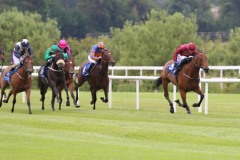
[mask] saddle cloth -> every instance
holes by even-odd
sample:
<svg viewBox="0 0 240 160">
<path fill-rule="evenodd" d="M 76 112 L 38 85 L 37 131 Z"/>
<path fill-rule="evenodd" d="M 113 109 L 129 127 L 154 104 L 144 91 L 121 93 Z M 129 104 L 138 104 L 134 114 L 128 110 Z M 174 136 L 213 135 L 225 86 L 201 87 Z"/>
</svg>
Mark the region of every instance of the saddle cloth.
<svg viewBox="0 0 240 160">
<path fill-rule="evenodd" d="M 87 71 L 90 66 L 90 62 L 89 62 L 85 64 L 83 70 L 81 74 L 83 75 L 81 76 L 86 76 Z"/>
<path fill-rule="evenodd" d="M 167 65 L 167 69 L 166 67 L 167 71 L 174 75 L 176 78 L 177 76 L 177 67 L 179 66 L 179 62 L 173 63 L 175 62 L 171 63 L 168 67 Z"/>
</svg>

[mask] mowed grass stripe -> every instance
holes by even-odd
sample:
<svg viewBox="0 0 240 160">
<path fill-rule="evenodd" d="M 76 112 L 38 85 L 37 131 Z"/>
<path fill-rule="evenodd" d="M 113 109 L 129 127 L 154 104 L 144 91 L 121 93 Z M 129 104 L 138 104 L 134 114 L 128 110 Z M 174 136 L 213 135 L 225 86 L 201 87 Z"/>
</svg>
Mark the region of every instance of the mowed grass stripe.
<svg viewBox="0 0 240 160">
<path fill-rule="evenodd" d="M 240 159 L 239 149 L 240 139 L 239 99 L 239 95 L 229 94 L 209 94 L 209 115 L 198 113 L 196 108 L 191 108 L 193 115 L 187 115 L 183 108 L 177 108 L 177 113 L 173 114 L 169 114 L 169 108 L 164 98 L 162 93 L 140 93 L 140 111 L 135 111 L 135 93 L 113 93 L 113 108 L 108 110 L 108 104 L 101 103 L 98 99 L 97 106 L 97 110 L 93 111 L 89 104 L 90 100 L 90 93 L 86 92 L 81 92 L 81 106 L 78 110 L 72 106 L 67 108 L 64 101 L 61 112 L 55 104 L 56 111 L 51 111 L 50 102 L 50 91 L 46 99 L 45 111 L 41 110 L 39 91 L 33 89 L 31 98 L 33 115 L 28 115 L 27 105 L 21 102 L 21 93 L 18 97 L 14 113 L 10 113 L 11 107 L 11 101 L 0 108 L 0 159 L 120 159 L 193 159 Z M 198 99 L 195 94 L 189 94 L 189 105 Z M 103 94 L 99 92 L 98 97 Z M 228 106 L 224 105 L 232 104 Z"/>
</svg>

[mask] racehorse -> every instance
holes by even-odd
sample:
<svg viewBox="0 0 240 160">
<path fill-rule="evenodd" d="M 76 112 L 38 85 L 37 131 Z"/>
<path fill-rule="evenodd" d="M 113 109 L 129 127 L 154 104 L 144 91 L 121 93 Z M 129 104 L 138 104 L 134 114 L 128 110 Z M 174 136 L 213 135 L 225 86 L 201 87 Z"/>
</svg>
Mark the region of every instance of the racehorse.
<svg viewBox="0 0 240 160">
<path fill-rule="evenodd" d="M 90 89 L 92 97 L 92 101 L 89 103 L 93 105 L 93 107 L 94 111 L 96 107 L 95 107 L 97 99 L 97 97 L 96 92 L 101 89 L 105 90 L 104 91 L 105 98 L 101 97 L 100 99 L 104 102 L 107 103 L 108 101 L 108 91 L 109 85 L 108 68 L 109 64 L 113 66 L 115 65 L 115 61 L 113 58 L 112 54 L 107 50 L 102 54 L 102 58 L 101 61 L 99 65 L 97 64 L 92 70 L 91 76 L 88 78 L 84 77 L 82 74 L 84 67 L 88 62 L 83 62 L 80 67 L 77 76 L 77 81 L 75 85 L 76 97 L 76 101 L 78 101 L 78 88 L 83 85 L 87 80 L 90 86 Z"/>
<path fill-rule="evenodd" d="M 1 48 L 0 51 L 0 57 L 1 65 L 0 72 L 2 71 L 4 60 L 5 62 L 5 56 L 3 51 L 2 50 Z"/>
<path fill-rule="evenodd" d="M 74 94 L 74 83 L 73 79 L 74 71 L 75 64 L 74 63 L 74 58 L 70 57 L 72 58 L 69 58 L 65 59 L 64 71 L 65 75 L 65 79 L 66 85 L 70 91 L 71 96 L 73 100 L 74 105 L 77 106 L 76 100 Z M 67 106 L 70 104 L 66 104 Z"/>
<path fill-rule="evenodd" d="M 31 56 L 26 55 L 23 60 L 22 64 L 17 70 L 11 77 L 11 79 L 9 83 L 3 79 L 5 75 L 12 67 L 13 66 L 9 66 L 5 69 L 0 77 L 1 87 L 1 92 L 0 107 L 2 106 L 2 102 L 8 103 L 8 101 L 11 95 L 13 94 L 13 103 L 11 111 L 14 112 L 14 108 L 16 101 L 16 97 L 17 93 L 25 91 L 26 93 L 27 103 L 29 111 L 29 114 L 33 114 L 32 113 L 30 105 L 30 97 L 31 91 L 32 79 L 31 75 L 33 71 L 33 60 Z M 6 100 L 2 101 L 3 96 L 5 92 L 4 92 L 8 85 L 12 86 L 11 87 L 11 90 L 10 90 Z"/>
<path fill-rule="evenodd" d="M 65 91 L 67 96 L 67 104 L 70 104 L 69 100 L 68 89 L 65 82 L 65 78 L 63 69 L 65 64 L 64 59 L 63 53 L 59 51 L 58 51 L 54 53 L 55 55 L 53 58 L 51 66 L 50 67 L 49 66 L 46 74 L 47 78 L 43 77 L 40 75 L 41 71 L 43 68 L 43 66 L 41 66 L 39 71 L 38 72 L 38 86 L 40 90 L 41 96 L 40 102 L 41 100 L 42 102 L 42 110 L 46 109 L 44 107 L 44 105 L 45 95 L 47 91 L 48 87 L 50 87 L 52 91 L 52 96 L 51 105 L 53 112 L 54 110 L 55 98 L 57 98 L 57 102 L 59 103 L 59 110 L 61 110 L 61 106 L 62 100 L 61 91 L 63 87 Z"/>
<path fill-rule="evenodd" d="M 168 102 L 170 106 L 170 112 L 174 114 L 174 111 L 173 104 L 169 98 L 168 89 L 168 83 L 171 82 L 176 86 L 179 88 L 181 97 L 183 103 L 182 103 L 178 100 L 175 101 L 178 105 L 184 108 L 186 108 L 188 114 L 192 114 L 191 113 L 190 109 L 186 101 L 186 93 L 190 91 L 193 91 L 200 95 L 200 99 L 198 103 L 194 103 L 192 107 L 199 107 L 204 97 L 204 95 L 201 90 L 199 86 L 200 79 L 199 76 L 199 72 L 201 67 L 206 74 L 209 70 L 207 58 L 205 53 L 200 53 L 200 52 L 192 58 L 192 61 L 187 64 L 185 64 L 179 72 L 177 76 L 177 78 L 167 70 L 167 67 L 172 64 L 173 64 L 173 60 L 168 61 L 164 66 L 163 70 L 160 75 L 160 76 L 161 77 L 156 80 L 156 87 L 157 87 L 161 84 L 163 85 L 164 93 L 164 95 Z"/>
</svg>

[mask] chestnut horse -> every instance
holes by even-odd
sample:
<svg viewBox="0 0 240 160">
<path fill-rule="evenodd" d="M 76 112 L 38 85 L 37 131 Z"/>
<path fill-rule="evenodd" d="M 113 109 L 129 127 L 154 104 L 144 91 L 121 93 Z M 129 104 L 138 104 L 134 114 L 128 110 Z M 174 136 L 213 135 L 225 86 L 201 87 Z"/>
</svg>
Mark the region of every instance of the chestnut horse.
<svg viewBox="0 0 240 160">
<path fill-rule="evenodd" d="M 28 56 L 25 56 L 22 64 L 17 70 L 11 77 L 11 79 L 9 83 L 3 79 L 5 75 L 12 67 L 13 66 L 9 66 L 5 69 L 0 77 L 1 87 L 1 92 L 0 107 L 2 106 L 2 100 L 4 93 L 5 89 L 10 85 L 11 89 L 8 94 L 7 99 L 3 101 L 3 102 L 8 103 L 8 101 L 11 95 L 13 94 L 13 103 L 11 111 L 14 112 L 14 108 L 16 101 L 16 97 L 17 93 L 25 91 L 26 93 L 27 103 L 29 111 L 29 114 L 33 114 L 32 113 L 30 105 L 30 95 L 31 91 L 32 79 L 31 75 L 33 71 L 33 62 L 32 57 L 27 55 Z"/>
<path fill-rule="evenodd" d="M 40 73 L 43 68 L 43 65 L 38 72 L 38 86 L 40 90 L 41 96 L 40 102 L 41 100 L 42 102 L 42 110 L 46 109 L 44 107 L 44 105 L 45 95 L 47 91 L 48 87 L 50 87 L 52 91 L 52 96 L 51 105 L 53 112 L 54 110 L 55 99 L 56 97 L 59 104 L 59 110 L 61 110 L 61 106 L 62 100 L 61 91 L 63 87 L 65 91 L 67 96 L 67 102 L 68 106 L 70 104 L 69 100 L 68 89 L 65 82 L 65 78 L 63 69 L 65 64 L 64 59 L 63 53 L 59 51 L 53 54 L 55 54 L 55 57 L 53 57 L 52 63 L 50 67 L 48 67 L 47 74 L 47 78 L 41 77 Z"/>
<path fill-rule="evenodd" d="M 80 67 L 77 76 L 77 78 L 75 86 L 76 96 L 76 101 L 78 101 L 78 88 L 83 85 L 87 80 L 90 86 L 90 89 L 92 97 L 92 101 L 89 103 L 93 105 L 93 109 L 95 110 L 96 100 L 97 102 L 97 97 L 96 92 L 101 89 L 105 90 L 104 91 L 105 98 L 101 97 L 100 99 L 104 102 L 107 103 L 108 101 L 108 91 L 109 85 L 108 68 L 109 64 L 113 66 L 114 66 L 115 62 L 115 61 L 113 58 L 111 53 L 107 50 L 102 54 L 102 58 L 100 64 L 94 65 L 96 66 L 92 69 L 91 76 L 88 78 L 84 77 L 82 74 L 84 67 L 88 62 L 84 62 Z"/>
<path fill-rule="evenodd" d="M 72 58 L 69 58 L 65 59 L 65 63 L 64 67 L 65 77 L 66 86 L 67 86 L 70 92 L 71 96 L 73 100 L 74 105 L 77 107 L 77 103 L 74 95 L 74 83 L 73 79 L 74 71 L 75 64 L 74 63 L 74 58 L 70 57 Z M 66 104 L 67 106 L 70 104 Z"/>
<path fill-rule="evenodd" d="M 164 91 L 164 95 L 168 102 L 169 102 L 170 108 L 170 112 L 174 114 L 174 111 L 173 104 L 169 98 L 168 89 L 168 83 L 171 82 L 176 86 L 179 88 L 181 97 L 183 104 L 181 104 L 179 100 L 174 101 L 178 104 L 178 105 L 184 108 L 186 108 L 188 114 L 192 114 L 186 100 L 186 93 L 190 91 L 193 91 L 200 95 L 200 99 L 198 103 L 194 103 L 192 107 L 199 107 L 204 97 L 204 95 L 201 90 L 199 86 L 200 79 L 199 74 L 200 69 L 201 67 L 206 74 L 209 70 L 207 58 L 205 53 L 199 53 L 193 57 L 191 63 L 190 61 L 187 65 L 186 63 L 179 72 L 176 79 L 172 73 L 171 73 L 166 69 L 169 65 L 173 64 L 173 60 L 168 61 L 164 66 L 163 70 L 161 73 L 160 77 L 156 81 L 156 87 L 157 87 L 162 84 L 163 86 Z"/>
</svg>

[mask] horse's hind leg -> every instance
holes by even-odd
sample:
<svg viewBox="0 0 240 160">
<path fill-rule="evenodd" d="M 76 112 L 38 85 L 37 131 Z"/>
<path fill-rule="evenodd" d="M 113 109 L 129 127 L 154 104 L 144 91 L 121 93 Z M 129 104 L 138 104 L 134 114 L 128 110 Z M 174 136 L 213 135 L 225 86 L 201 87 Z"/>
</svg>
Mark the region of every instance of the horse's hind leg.
<svg viewBox="0 0 240 160">
<path fill-rule="evenodd" d="M 200 94 L 200 99 L 198 103 L 194 103 L 193 106 L 194 107 L 200 107 L 203 99 L 204 99 L 204 95 L 200 89 L 199 87 L 195 90 L 194 90 L 199 96 Z"/>
<path fill-rule="evenodd" d="M 29 111 L 29 114 L 32 114 L 30 100 L 30 96 L 31 90 L 29 89 L 27 90 L 26 91 L 27 103 Z"/>
<path fill-rule="evenodd" d="M 191 113 L 189 106 L 187 105 L 186 98 L 186 92 L 182 90 L 180 90 L 181 97 L 183 102 L 183 108 L 186 108 L 188 114 L 192 114 Z"/>
<path fill-rule="evenodd" d="M 172 102 L 169 98 L 168 87 L 168 82 L 163 82 L 165 83 L 162 83 L 164 91 L 164 95 L 168 102 L 170 106 L 170 113 L 174 113 L 173 103 Z"/>
<path fill-rule="evenodd" d="M 11 89 L 8 94 L 7 98 L 3 100 L 4 103 L 8 103 L 9 99 L 13 93 L 13 90 Z M 4 93 L 5 93 L 5 92 L 4 91 Z"/>
</svg>

